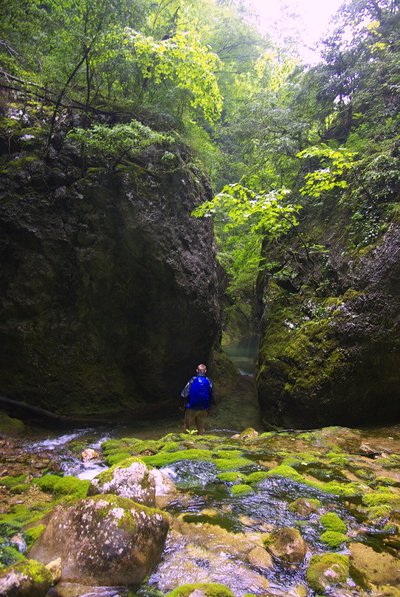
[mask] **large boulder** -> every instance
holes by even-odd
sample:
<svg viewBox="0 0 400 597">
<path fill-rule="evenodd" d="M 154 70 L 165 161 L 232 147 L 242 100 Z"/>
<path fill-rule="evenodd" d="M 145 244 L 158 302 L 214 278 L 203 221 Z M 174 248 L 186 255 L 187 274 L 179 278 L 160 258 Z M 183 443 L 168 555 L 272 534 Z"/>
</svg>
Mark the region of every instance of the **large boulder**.
<svg viewBox="0 0 400 597">
<path fill-rule="evenodd" d="M 166 516 L 160 511 L 140 506 L 129 499 L 106 495 L 102 495 L 83 499 L 69 507 L 58 506 L 51 514 L 46 529 L 30 551 L 30 557 L 46 564 L 58 557 L 61 557 L 61 581 L 93 585 L 112 585 L 135 586 L 140 584 L 158 562 L 163 549 L 169 525 Z"/>
<path fill-rule="evenodd" d="M 219 276 L 211 221 L 190 216 L 194 207 L 212 196 L 207 180 L 192 163 L 188 149 L 176 148 L 176 165 L 172 171 L 163 160 L 165 150 L 153 148 L 140 157 L 140 167 L 137 162 L 116 173 L 102 168 L 94 161 L 89 172 L 82 174 L 80 158 L 67 143 L 58 155 L 47 161 L 40 158 L 40 149 L 27 155 L 23 150 L 4 158 L 0 188 L 0 308 L 2 315 L 0 330 L 0 395 L 60 414 L 83 418 L 88 416 L 143 417 L 169 408 L 198 362 L 207 360 L 220 329 Z"/>
<path fill-rule="evenodd" d="M 260 344 L 257 383 L 260 404 L 265 421 L 287 426 L 305 427 L 319 427 L 329 425 L 356 425 L 400 420 L 399 388 L 400 384 L 400 297 L 398 281 L 400 277 L 400 226 L 393 224 L 367 248 L 361 244 L 356 251 L 350 224 L 343 226 L 344 214 L 328 214 L 326 209 L 323 214 L 306 217 L 302 225 L 303 244 L 292 236 L 277 249 L 271 246 L 266 251 L 267 259 L 278 264 L 275 271 L 263 274 L 259 281 L 259 297 L 263 304 L 262 335 Z M 305 237 L 309 246 L 319 246 L 311 252 L 307 249 Z"/>
</svg>

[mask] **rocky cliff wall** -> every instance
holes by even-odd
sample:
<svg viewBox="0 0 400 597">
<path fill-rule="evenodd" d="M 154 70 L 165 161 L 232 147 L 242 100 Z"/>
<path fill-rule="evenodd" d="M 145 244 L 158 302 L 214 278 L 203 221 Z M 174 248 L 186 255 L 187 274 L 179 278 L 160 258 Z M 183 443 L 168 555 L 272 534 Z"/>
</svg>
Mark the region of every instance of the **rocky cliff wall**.
<svg viewBox="0 0 400 597">
<path fill-rule="evenodd" d="M 116 173 L 107 173 L 104 168 L 92 168 L 82 174 L 80 161 L 72 150 L 65 147 L 45 160 L 41 159 L 30 141 L 30 150 L 14 138 L 11 152 L 3 145 L 0 193 L 0 394 L 59 413 L 76 416 L 105 415 L 141 416 L 159 411 L 167 401 L 177 402 L 178 393 L 198 361 L 206 361 L 220 328 L 219 284 L 211 223 L 193 218 L 190 214 L 196 204 L 209 198 L 211 191 L 206 180 L 190 162 L 190 156 L 181 148 L 177 166 L 172 171 L 162 164 L 163 151 L 153 149 L 140 157 L 140 161 Z"/>
<path fill-rule="evenodd" d="M 400 416 L 400 226 L 396 222 L 375 218 L 374 235 L 369 217 L 357 223 L 358 232 L 352 224 L 350 209 L 336 210 L 328 206 L 323 210 L 306 213 L 300 226 L 302 243 L 298 235 L 292 234 L 278 245 L 265 247 L 267 258 L 275 265 L 259 279 L 259 297 L 262 303 L 262 335 L 257 382 L 260 403 L 265 422 L 287 426 L 314 427 L 331 424 L 363 425 L 398 421 Z"/>
</svg>

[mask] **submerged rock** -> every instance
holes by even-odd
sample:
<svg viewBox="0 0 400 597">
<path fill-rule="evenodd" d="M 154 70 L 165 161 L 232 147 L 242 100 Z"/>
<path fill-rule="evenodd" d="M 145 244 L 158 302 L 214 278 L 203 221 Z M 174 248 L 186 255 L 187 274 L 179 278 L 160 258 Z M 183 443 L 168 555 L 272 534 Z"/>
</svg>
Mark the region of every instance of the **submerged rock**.
<svg viewBox="0 0 400 597">
<path fill-rule="evenodd" d="M 380 553 L 376 551 L 371 547 L 360 543 L 353 543 L 349 545 L 350 553 L 350 564 L 368 585 L 392 585 L 400 587 L 400 570 L 399 559 L 387 553 Z M 400 588 L 398 590 L 400 595 Z"/>
<path fill-rule="evenodd" d="M 61 557 L 62 581 L 94 585 L 138 585 L 153 568 L 158 561 L 162 552 L 169 524 L 166 516 L 159 511 L 142 507 L 128 499 L 107 495 L 102 495 L 81 500 L 69 507 L 58 506 L 51 514 L 46 529 L 31 550 L 30 556 L 46 564 L 58 557 Z"/>
<path fill-rule="evenodd" d="M 299 563 L 304 560 L 307 550 L 307 546 L 299 531 L 293 528 L 280 528 L 273 532 L 268 543 L 268 549 L 273 556 L 278 559 L 288 563 Z"/>
</svg>

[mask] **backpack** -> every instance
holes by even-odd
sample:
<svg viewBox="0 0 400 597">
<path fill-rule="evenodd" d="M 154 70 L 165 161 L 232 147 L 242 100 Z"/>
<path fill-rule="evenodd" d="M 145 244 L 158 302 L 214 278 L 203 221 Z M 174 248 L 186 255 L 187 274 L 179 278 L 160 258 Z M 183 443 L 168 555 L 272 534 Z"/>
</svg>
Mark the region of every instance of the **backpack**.
<svg viewBox="0 0 400 597">
<path fill-rule="evenodd" d="M 211 385 L 209 379 L 204 376 L 196 376 L 193 380 L 190 387 L 189 394 L 189 398 L 187 406 L 189 408 L 200 410 L 205 410 L 210 407 L 211 389 Z"/>
</svg>

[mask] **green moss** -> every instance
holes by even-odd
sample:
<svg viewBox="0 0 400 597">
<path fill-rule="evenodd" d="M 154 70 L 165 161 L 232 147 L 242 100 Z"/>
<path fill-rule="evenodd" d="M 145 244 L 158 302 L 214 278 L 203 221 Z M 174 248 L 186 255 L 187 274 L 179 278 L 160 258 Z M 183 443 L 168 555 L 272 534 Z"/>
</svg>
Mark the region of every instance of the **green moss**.
<svg viewBox="0 0 400 597">
<path fill-rule="evenodd" d="M 374 506 L 385 505 L 400 506 L 400 496 L 391 492 L 383 490 L 384 491 L 377 491 L 373 493 L 368 493 L 363 496 L 363 501 L 365 505 L 370 507 Z"/>
<path fill-rule="evenodd" d="M 167 594 L 167 597 L 187 597 L 196 590 L 200 591 L 206 595 L 206 597 L 234 597 L 234 594 L 226 586 L 216 583 L 196 583 L 194 584 L 188 584 L 182 585 L 171 592 Z"/>
<path fill-rule="evenodd" d="M 330 452 L 326 455 L 329 459 L 330 463 L 334 466 L 344 467 L 348 465 L 350 461 L 350 459 L 348 455 L 341 453 L 335 452 L 331 451 L 333 452 Z"/>
<path fill-rule="evenodd" d="M 61 477 L 52 474 L 48 474 L 38 479 L 35 479 L 34 482 L 39 488 L 46 492 L 52 493 L 53 495 L 58 496 L 70 495 L 76 498 L 82 498 L 86 497 L 91 482 L 86 480 L 81 480 L 75 477 L 69 476 Z"/>
<path fill-rule="evenodd" d="M 298 482 L 305 483 L 304 477 L 293 468 L 289 466 L 285 465 L 280 465 L 268 471 L 267 474 L 269 476 L 279 476 L 291 479 Z"/>
<path fill-rule="evenodd" d="M 311 559 L 306 574 L 307 580 L 311 588 L 315 591 L 324 593 L 327 588 L 332 586 L 345 584 L 349 574 L 349 557 L 341 554 L 326 554 L 322 555 L 314 555 Z"/>
<path fill-rule="evenodd" d="M 175 452 L 163 452 L 150 456 L 142 456 L 142 460 L 147 464 L 157 467 L 162 467 L 183 460 L 206 461 L 212 461 L 212 455 L 209 450 L 193 449 L 188 449 L 186 450 L 182 450 Z"/>
<path fill-rule="evenodd" d="M 213 461 L 219 470 L 225 471 L 230 470 L 236 470 L 253 464 L 251 460 L 243 457 L 238 457 L 234 458 L 217 458 Z"/>
<path fill-rule="evenodd" d="M 231 493 L 236 496 L 240 496 L 250 494 L 248 493 L 253 493 L 253 490 L 251 486 L 246 484 L 239 484 L 231 487 Z"/>
<path fill-rule="evenodd" d="M 263 480 L 268 477 L 268 475 L 266 471 L 257 471 L 245 476 L 245 480 L 247 483 L 254 484 L 259 482 Z"/>
<path fill-rule="evenodd" d="M 117 464 L 125 460 L 131 456 L 130 452 L 124 451 L 126 452 L 118 452 L 110 454 L 105 456 L 106 463 L 110 466 L 116 465 Z"/>
<path fill-rule="evenodd" d="M 42 524 L 41 524 L 31 527 L 24 532 L 25 539 L 29 548 L 31 547 L 42 534 L 46 528 L 46 525 Z"/>
<path fill-rule="evenodd" d="M 25 426 L 23 422 L 15 418 L 11 418 L 4 412 L 0 411 L 0 435 L 13 436 L 19 435 L 23 434 L 25 430 Z"/>
<path fill-rule="evenodd" d="M 347 533 L 347 527 L 343 520 L 334 512 L 324 513 L 320 518 L 320 522 L 326 531 L 331 531 L 339 533 Z"/>
<path fill-rule="evenodd" d="M 0 545 L 0 569 L 4 567 L 9 566 L 22 561 L 26 559 L 24 555 L 19 552 L 17 548 L 11 546 L 5 545 Z"/>
<path fill-rule="evenodd" d="M 239 472 L 233 471 L 230 471 L 226 472 L 220 473 L 216 476 L 220 481 L 234 483 L 241 481 L 244 477 L 244 475 Z"/>
<path fill-rule="evenodd" d="M 386 505 L 376 505 L 378 506 L 373 506 L 367 509 L 367 516 L 369 520 L 373 521 L 377 521 L 388 518 L 392 512 L 392 508 L 390 506 Z"/>
<path fill-rule="evenodd" d="M 284 465 L 280 465 L 268 471 L 268 476 L 280 476 L 285 477 L 314 488 L 320 491 L 334 495 L 346 497 L 353 497 L 362 493 L 362 489 L 353 483 L 341 483 L 337 481 L 331 481 L 327 482 L 319 481 L 314 481 L 307 479 L 292 467 Z"/>
<path fill-rule="evenodd" d="M 19 485 L 23 484 L 27 477 L 27 474 L 22 474 L 18 476 L 7 476 L 0 479 L 0 486 L 3 486 L 9 489 L 12 489 Z"/>
<path fill-rule="evenodd" d="M 12 570 L 29 578 L 32 582 L 34 586 L 30 589 L 29 595 L 44 595 L 53 583 L 53 580 L 50 572 L 45 565 L 35 560 L 25 559 L 23 561 L 18 563 L 12 567 Z M 7 568 L 3 571 L 5 574 L 8 570 Z"/>
<path fill-rule="evenodd" d="M 340 547 L 347 539 L 346 535 L 340 532 L 337 532 L 329 530 L 321 534 L 320 538 L 322 542 L 329 546 L 330 548 L 334 549 Z"/>
</svg>

